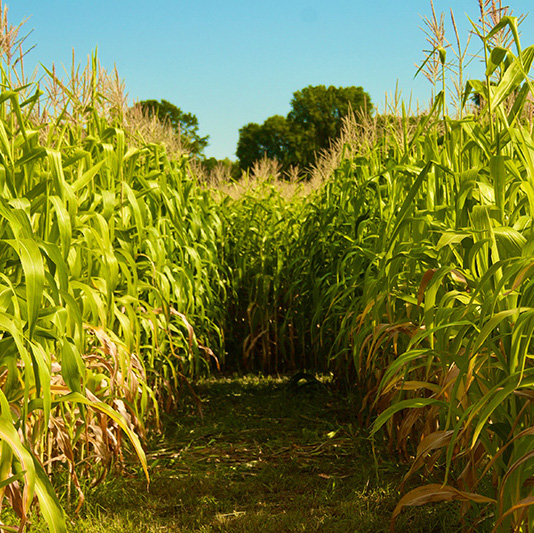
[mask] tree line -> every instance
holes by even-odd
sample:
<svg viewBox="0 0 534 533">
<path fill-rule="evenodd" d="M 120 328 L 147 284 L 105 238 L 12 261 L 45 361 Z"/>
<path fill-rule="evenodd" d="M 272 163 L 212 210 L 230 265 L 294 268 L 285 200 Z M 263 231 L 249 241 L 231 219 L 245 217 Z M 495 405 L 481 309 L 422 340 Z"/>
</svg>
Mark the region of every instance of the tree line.
<svg viewBox="0 0 534 533">
<path fill-rule="evenodd" d="M 276 115 L 269 117 L 261 125 L 253 122 L 247 124 L 240 129 L 236 152 L 237 160 L 234 164 L 233 172 L 238 176 L 252 167 L 255 162 L 265 157 L 278 160 L 283 172 L 294 166 L 304 169 L 309 168 L 314 162 L 317 153 L 328 148 L 331 141 L 340 134 L 343 118 L 350 113 L 372 112 L 373 106 L 369 94 L 361 87 L 339 87 L 320 85 L 310 86 L 295 92 L 291 101 L 291 109 L 286 116 Z M 161 120 L 170 124 L 185 150 L 194 155 L 205 164 L 208 169 L 218 163 L 215 158 L 205 158 L 204 151 L 208 144 L 209 136 L 200 137 L 198 120 L 195 115 L 183 111 L 173 104 L 165 100 L 143 100 L 137 104 L 150 116 L 155 115 Z"/>
</svg>

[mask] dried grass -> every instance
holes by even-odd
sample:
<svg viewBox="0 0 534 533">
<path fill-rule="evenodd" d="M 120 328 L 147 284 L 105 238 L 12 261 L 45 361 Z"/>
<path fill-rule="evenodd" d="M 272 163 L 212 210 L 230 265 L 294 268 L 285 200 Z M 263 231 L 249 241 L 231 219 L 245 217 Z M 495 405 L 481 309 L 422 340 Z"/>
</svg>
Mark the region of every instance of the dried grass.
<svg viewBox="0 0 534 533">
<path fill-rule="evenodd" d="M 159 144 L 165 147 L 168 156 L 172 159 L 178 158 L 186 154 L 181 142 L 180 136 L 176 134 L 168 121 L 163 121 L 153 114 L 152 115 L 140 105 L 133 105 L 124 112 L 124 119 L 122 123 L 123 127 L 129 138 L 136 146 L 147 144 Z"/>
<path fill-rule="evenodd" d="M 77 60 L 73 49 L 70 68 L 58 69 L 54 63 L 39 79 L 38 87 L 45 95 L 37 101 L 31 116 L 33 123 L 40 128 L 40 138 L 43 143 L 52 141 L 51 129 L 67 123 L 82 131 L 95 113 L 99 116 L 120 127 L 124 130 L 130 144 L 137 147 L 153 144 L 162 144 L 171 158 L 181 157 L 185 152 L 178 137 L 170 125 L 145 112 L 137 105 L 129 106 L 124 82 L 120 77 L 116 65 L 110 73 L 103 67 L 95 54 L 89 55 L 83 69 Z M 24 66 L 24 57 L 34 47 L 24 48 L 29 34 L 24 35 L 20 32 L 27 19 L 15 26 L 8 23 L 8 7 L 0 1 L 0 54 L 7 68 L 2 73 L 5 82 L 11 87 L 17 89 L 29 87 L 20 91 L 23 99 L 35 87 L 32 83 L 37 77 L 37 71 L 27 76 Z"/>
<path fill-rule="evenodd" d="M 212 185 L 225 196 L 227 196 L 235 200 L 247 194 L 256 193 L 268 186 L 276 187 L 279 191 L 282 197 L 289 199 L 299 196 L 306 196 L 310 191 L 310 185 L 304 178 L 299 168 L 295 166 L 291 167 L 288 171 L 283 172 L 281 163 L 275 159 L 265 157 L 255 162 L 252 168 L 247 172 L 242 172 L 241 178 L 238 180 L 229 179 L 225 176 L 223 181 L 212 182 Z"/>
<path fill-rule="evenodd" d="M 4 60 L 8 70 L 2 74 L 7 77 L 10 83 L 19 86 L 25 85 L 28 81 L 25 74 L 23 58 L 33 47 L 25 49 L 23 45 L 31 32 L 25 35 L 21 35 L 21 29 L 28 20 L 25 19 L 15 26 L 10 24 L 8 20 L 8 6 L 4 4 L 0 1 L 0 55 Z"/>
<path fill-rule="evenodd" d="M 483 35 L 487 34 L 492 28 L 498 24 L 503 17 L 513 15 L 513 10 L 508 6 L 502 6 L 502 0 L 478 0 L 480 15 L 479 23 L 477 26 L 478 31 Z M 511 31 L 507 28 L 496 33 L 489 41 L 492 46 L 499 46 L 505 48 L 510 48 L 513 43 L 513 36 Z M 526 15 L 522 14 L 518 18 L 519 25 L 525 19 Z"/>
<path fill-rule="evenodd" d="M 397 89 L 393 95 L 386 95 L 384 109 L 381 113 L 370 114 L 361 112 L 357 114 L 353 112 L 343 118 L 342 128 L 339 137 L 333 140 L 328 150 L 319 153 L 310 174 L 308 185 L 309 190 L 315 190 L 331 177 L 334 171 L 339 168 L 342 161 L 357 155 L 366 156 L 380 145 L 384 153 L 391 146 L 403 146 L 412 136 L 420 119 L 427 111 L 417 106 L 413 111 L 410 102 L 407 107 L 403 104 L 400 91 Z"/>
<path fill-rule="evenodd" d="M 227 183 L 232 181 L 232 163 L 228 160 L 222 161 L 218 161 L 214 167 L 208 170 L 205 163 L 196 158 L 190 158 L 190 176 L 193 177 L 202 183 L 207 184 L 208 186 L 217 188 Z"/>
</svg>

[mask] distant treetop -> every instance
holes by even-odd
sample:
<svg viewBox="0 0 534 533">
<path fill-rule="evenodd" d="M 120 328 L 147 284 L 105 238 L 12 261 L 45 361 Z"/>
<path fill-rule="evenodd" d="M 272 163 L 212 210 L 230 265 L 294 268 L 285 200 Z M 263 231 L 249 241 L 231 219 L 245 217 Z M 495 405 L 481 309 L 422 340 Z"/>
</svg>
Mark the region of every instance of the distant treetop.
<svg viewBox="0 0 534 533">
<path fill-rule="evenodd" d="M 278 159 L 284 169 L 296 164 L 302 167 L 307 167 L 314 162 L 316 153 L 329 147 L 330 142 L 340 134 L 343 118 L 351 112 L 372 112 L 372 103 L 369 94 L 361 87 L 339 87 L 319 85 L 307 87 L 294 93 L 289 114 L 285 117 L 278 115 L 270 117 L 262 124 L 250 123 L 240 129 L 236 153 L 241 169 L 245 170 L 249 168 L 258 160 L 265 156 Z"/>
<path fill-rule="evenodd" d="M 159 101 L 155 100 L 146 100 L 140 101 L 137 105 L 141 106 L 150 116 L 156 116 L 163 122 L 168 122 L 176 134 L 180 137 L 182 146 L 187 152 L 197 155 L 203 155 L 204 150 L 208 144 L 208 136 L 202 137 L 198 134 L 199 125 L 197 117 L 193 114 L 184 112 L 179 108 L 166 100 L 163 99 Z"/>
</svg>

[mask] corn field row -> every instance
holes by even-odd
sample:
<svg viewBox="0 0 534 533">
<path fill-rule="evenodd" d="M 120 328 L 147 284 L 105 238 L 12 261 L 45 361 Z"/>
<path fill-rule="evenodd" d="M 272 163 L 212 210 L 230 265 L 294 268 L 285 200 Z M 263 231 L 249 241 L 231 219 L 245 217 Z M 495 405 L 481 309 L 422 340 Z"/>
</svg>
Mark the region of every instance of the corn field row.
<svg viewBox="0 0 534 533">
<path fill-rule="evenodd" d="M 337 169 L 314 195 L 287 203 L 268 182 L 260 192 L 233 202 L 230 216 L 233 283 L 237 296 L 235 329 L 243 340 L 243 361 L 267 370 L 296 366 L 333 371 L 338 380 L 358 389 L 362 411 L 375 437 L 384 436 L 393 451 L 412 463 L 405 481 L 417 472 L 438 475 L 442 482 L 419 486 L 403 496 L 393 514 L 392 525 L 404 507 L 439 501 L 460 501 L 466 529 L 492 524 L 496 531 L 526 531 L 534 525 L 534 451 L 533 368 L 534 328 L 534 236 L 532 223 L 534 206 L 534 145 L 530 72 L 534 55 L 534 46 L 521 49 L 517 18 L 504 16 L 481 39 L 486 60 L 486 79 L 467 81 L 459 117 L 450 117 L 445 109 L 446 87 L 436 94 L 431 109 L 412 129 L 409 117 L 400 117 L 400 132 L 394 119 L 388 131 L 365 153 L 346 150 Z M 435 48 L 440 66 L 446 69 L 446 51 Z M 477 94 L 481 105 L 471 110 L 468 97 Z M 502 34 L 510 35 L 510 46 L 502 46 Z"/>
<path fill-rule="evenodd" d="M 187 156 L 172 156 L 161 146 L 131 136 L 122 113 L 105 113 L 106 96 L 99 91 L 97 62 L 93 62 L 84 91 L 90 96 L 82 102 L 76 92 L 47 73 L 64 98 L 57 114 L 45 115 L 41 107 L 46 98 L 38 84 L 15 84 L 4 64 L 0 108 L 0 500 L 19 515 L 19 524 L 1 528 L 21 532 L 35 497 L 51 531 L 66 531 L 66 520 L 49 478 L 59 467 L 68 473 L 71 496 L 82 506 L 81 475 L 97 483 L 120 464 L 125 453 L 135 452 L 149 477 L 142 445 L 148 428 L 158 428 L 161 409 L 170 411 L 196 377 L 223 366 L 268 372 L 307 370 L 332 372 L 339 385 L 358 391 L 362 419 L 376 439 L 385 438 L 392 451 L 412 463 L 406 479 L 417 472 L 433 472 L 442 482 L 419 486 L 403 496 L 393 514 L 392 523 L 405 506 L 452 500 L 461 502 L 466 529 L 490 522 L 498 531 L 526 531 L 534 522 L 534 408 L 534 280 L 534 139 L 530 75 L 534 46 L 521 48 L 516 17 L 502 16 L 493 29 L 479 35 L 486 62 L 486 79 L 467 81 L 458 117 L 448 116 L 445 85 L 435 95 L 430 111 L 414 122 L 407 114 L 387 121 L 377 141 L 363 150 L 346 145 L 331 176 L 315 191 L 288 197 L 270 180 L 236 198 L 202 186 L 193 177 Z M 446 69 L 446 54 L 435 48 L 440 67 Z M 479 106 L 473 110 L 468 99 L 478 94 Z M 508 47 L 499 38 L 504 32 L 511 36 Z"/>
<path fill-rule="evenodd" d="M 11 87 L 8 74 L 4 70 L 0 106 L 0 404 L 0 501 L 6 498 L 19 516 L 21 531 L 35 494 L 52 531 L 66 531 L 64 516 L 47 476 L 58 461 L 70 473 L 69 486 L 79 491 L 79 507 L 84 502 L 78 475 L 83 474 L 98 482 L 122 458 L 124 434 L 147 470 L 142 444 L 148 426 L 159 426 L 159 409 L 172 409 L 183 386 L 217 360 L 209 345 L 220 348 L 225 281 L 217 262 L 223 227 L 213 199 L 186 175 L 187 158 L 171 160 L 159 145 L 129 146 L 119 120 L 110 120 L 98 114 L 96 106 L 104 97 L 96 91 L 97 66 L 93 62 L 92 107 L 84 109 L 67 94 L 62 112 L 43 125 L 39 106 L 43 96 L 38 86 Z M 71 120 L 76 112 L 84 121 Z"/>
</svg>

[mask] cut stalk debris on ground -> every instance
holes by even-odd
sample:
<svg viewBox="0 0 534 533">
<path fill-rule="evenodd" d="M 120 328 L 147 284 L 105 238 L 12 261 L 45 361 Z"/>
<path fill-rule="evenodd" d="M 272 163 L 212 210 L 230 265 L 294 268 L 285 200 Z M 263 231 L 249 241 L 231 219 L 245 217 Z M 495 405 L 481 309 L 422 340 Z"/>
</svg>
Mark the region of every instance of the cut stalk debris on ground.
<svg viewBox="0 0 534 533">
<path fill-rule="evenodd" d="M 81 533 L 115 533 L 127 531 L 154 533 L 163 531 L 190 532 L 295 532 L 368 533 L 389 531 L 390 517 L 398 499 L 397 487 L 408 465 L 392 462 L 385 449 L 376 450 L 376 464 L 371 441 L 360 427 L 354 404 L 333 391 L 330 381 L 310 382 L 304 380 L 294 387 L 288 378 L 247 376 L 204 380 L 198 385 L 198 394 L 202 399 L 203 419 L 193 404 L 165 420 L 165 437 L 150 442 L 147 458 L 152 480 L 149 493 L 141 470 L 130 463 L 123 474 L 86 493 L 87 499 L 80 516 L 72 521 L 71 530 Z M 409 526 L 412 532 L 458 532 L 459 504 L 449 503 L 407 512 L 399 521 L 400 531 Z M 31 531 L 42 531 L 34 525 Z"/>
<path fill-rule="evenodd" d="M 465 50 L 456 34 L 450 45 L 433 10 L 427 25 L 430 48 L 421 68 L 434 83 L 429 110 L 413 116 L 404 104 L 372 117 L 348 117 L 340 137 L 319 163 L 313 181 L 285 185 L 273 175 L 246 176 L 237 184 L 209 185 L 195 177 L 190 156 L 149 136 L 153 128 L 142 128 L 143 117 L 128 110 L 119 77 L 106 75 L 93 55 L 83 71 L 74 65 L 66 82 L 48 69 L 38 83 L 25 79 L 17 27 L 8 26 L 5 10 L 0 21 L 0 393 L 0 530 L 23 532 L 38 512 L 53 533 L 86 527 L 76 513 L 94 514 L 90 531 L 128 531 L 168 529 L 238 531 L 393 531 L 408 527 L 414 531 L 533 531 L 534 527 L 534 117 L 533 46 L 522 46 L 518 18 L 495 0 L 479 1 L 480 19 L 473 26 L 473 38 L 482 49 L 483 79 L 466 79 Z M 313 378 L 205 380 L 229 372 L 291 376 L 300 370 L 330 378 L 318 384 Z"/>
</svg>

